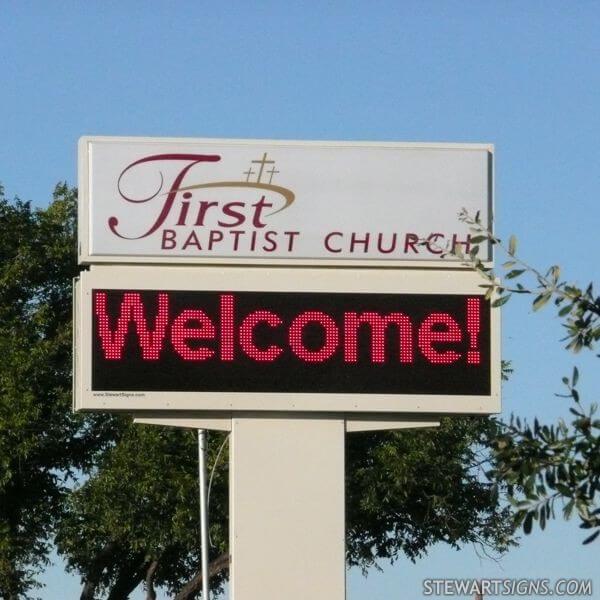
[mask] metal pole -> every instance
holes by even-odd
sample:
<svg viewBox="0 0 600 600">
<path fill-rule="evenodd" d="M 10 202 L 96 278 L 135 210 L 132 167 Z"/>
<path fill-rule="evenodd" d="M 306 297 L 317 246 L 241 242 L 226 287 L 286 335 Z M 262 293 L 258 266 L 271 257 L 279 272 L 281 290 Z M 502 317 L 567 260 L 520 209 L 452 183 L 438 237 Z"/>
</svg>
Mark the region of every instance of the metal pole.
<svg viewBox="0 0 600 600">
<path fill-rule="evenodd" d="M 206 439 L 206 430 L 202 429 L 198 429 L 198 454 L 199 476 L 200 513 L 201 545 L 202 591 L 202 600 L 209 600 L 209 583 L 208 560 L 208 522 L 207 507 L 206 484 L 206 452 L 207 448 Z"/>
</svg>

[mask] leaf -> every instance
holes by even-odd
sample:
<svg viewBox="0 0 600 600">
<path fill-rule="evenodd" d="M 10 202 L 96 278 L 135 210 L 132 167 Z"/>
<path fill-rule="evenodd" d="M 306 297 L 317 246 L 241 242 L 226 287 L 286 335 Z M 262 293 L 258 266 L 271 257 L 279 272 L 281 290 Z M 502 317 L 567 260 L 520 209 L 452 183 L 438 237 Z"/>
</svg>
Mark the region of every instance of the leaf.
<svg viewBox="0 0 600 600">
<path fill-rule="evenodd" d="M 579 373 L 577 367 L 574 367 L 572 377 L 572 385 L 574 388 L 577 384 L 579 379 Z"/>
<path fill-rule="evenodd" d="M 533 302 L 533 309 L 536 311 L 543 307 L 550 299 L 552 295 L 552 294 L 551 290 L 550 292 L 545 292 L 537 296 L 535 300 Z"/>
<path fill-rule="evenodd" d="M 519 276 L 526 271 L 524 270 L 526 269 L 515 269 L 506 274 L 506 279 L 513 279 Z"/>
<path fill-rule="evenodd" d="M 594 541 L 600 534 L 600 529 L 588 537 L 583 541 L 583 545 L 589 544 L 590 543 Z"/>
<path fill-rule="evenodd" d="M 532 512 L 528 512 L 523 523 L 523 527 L 524 533 L 528 535 L 531 533 L 532 529 L 533 519 L 534 513 Z"/>
<path fill-rule="evenodd" d="M 573 308 L 573 306 L 572 304 L 568 304 L 561 308 L 558 314 L 560 317 L 564 317 L 565 316 L 571 312 Z"/>
<path fill-rule="evenodd" d="M 572 514 L 572 513 L 574 506 L 574 501 L 571 499 L 565 506 L 563 509 L 563 513 L 565 520 L 569 520 Z"/>
<path fill-rule="evenodd" d="M 516 265 L 517 263 L 517 262 L 513 260 L 511 260 L 504 262 L 502 265 L 503 268 L 507 269 Z"/>
<path fill-rule="evenodd" d="M 470 237 L 470 242 L 474 244 L 479 244 L 487 240 L 488 239 L 487 236 L 483 235 L 478 235 L 471 238 Z"/>
<path fill-rule="evenodd" d="M 511 235 L 509 239 L 508 249 L 508 253 L 512 256 L 515 254 L 517 246 L 517 239 L 515 235 Z"/>
<path fill-rule="evenodd" d="M 511 296 L 511 294 L 507 294 L 507 295 L 501 297 L 497 299 L 492 303 L 492 307 L 499 307 L 507 303 Z"/>
</svg>

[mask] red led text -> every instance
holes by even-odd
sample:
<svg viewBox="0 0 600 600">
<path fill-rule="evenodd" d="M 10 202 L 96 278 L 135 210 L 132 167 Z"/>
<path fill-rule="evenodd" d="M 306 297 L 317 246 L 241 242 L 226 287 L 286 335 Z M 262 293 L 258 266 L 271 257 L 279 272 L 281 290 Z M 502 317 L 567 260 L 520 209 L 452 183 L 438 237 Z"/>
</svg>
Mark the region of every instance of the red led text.
<svg viewBox="0 0 600 600">
<path fill-rule="evenodd" d="M 164 351 L 174 351 L 183 361 L 210 361 L 233 362 L 240 354 L 259 363 L 275 362 L 284 354 L 295 356 L 302 363 L 323 363 L 338 355 L 347 365 L 367 360 L 374 364 L 414 364 L 417 359 L 435 365 L 448 365 L 462 361 L 468 365 L 481 365 L 479 337 L 481 327 L 481 298 L 465 296 L 466 305 L 460 315 L 442 311 L 432 311 L 418 319 L 404 312 L 346 311 L 335 317 L 322 310 L 307 309 L 285 317 L 265 307 L 245 314 L 237 314 L 235 293 L 218 294 L 218 313 L 212 316 L 200 307 L 187 308 L 174 315 L 170 305 L 170 292 L 159 292 L 151 311 L 145 305 L 139 292 L 123 292 L 116 315 L 109 314 L 106 292 L 96 291 L 94 295 L 94 308 L 98 336 L 104 360 L 123 361 L 126 342 L 133 336 L 143 361 L 158 361 Z M 319 344 L 307 343 L 306 332 L 319 331 Z M 393 347 L 389 344 L 390 332 L 397 342 Z M 366 339 L 367 349 L 361 352 L 360 343 Z"/>
</svg>

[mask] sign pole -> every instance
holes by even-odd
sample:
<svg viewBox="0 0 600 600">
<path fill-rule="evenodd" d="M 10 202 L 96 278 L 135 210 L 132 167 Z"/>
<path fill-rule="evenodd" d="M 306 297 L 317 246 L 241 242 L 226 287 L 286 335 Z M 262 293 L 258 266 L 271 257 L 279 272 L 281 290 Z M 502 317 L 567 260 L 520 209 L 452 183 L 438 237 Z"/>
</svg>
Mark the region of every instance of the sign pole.
<svg viewBox="0 0 600 600">
<path fill-rule="evenodd" d="M 206 440 L 207 438 L 205 429 L 198 429 L 198 453 L 199 475 L 200 518 L 201 542 L 202 591 L 202 600 L 209 600 L 208 542 L 208 520 L 207 507 L 206 484 L 206 453 L 207 447 Z"/>
<path fill-rule="evenodd" d="M 231 558 L 230 587 L 232 600 L 305 600 L 309 598 L 326 598 L 330 600 L 345 600 L 345 500 L 344 445 L 345 425 L 342 417 L 289 416 L 279 413 L 233 417 L 230 453 L 230 545 Z"/>
</svg>

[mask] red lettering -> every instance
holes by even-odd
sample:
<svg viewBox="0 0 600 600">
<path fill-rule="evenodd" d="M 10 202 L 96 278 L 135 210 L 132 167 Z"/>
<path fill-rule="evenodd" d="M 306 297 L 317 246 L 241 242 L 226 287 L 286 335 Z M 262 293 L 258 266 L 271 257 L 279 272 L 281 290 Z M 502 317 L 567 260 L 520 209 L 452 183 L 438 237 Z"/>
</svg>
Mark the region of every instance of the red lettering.
<svg viewBox="0 0 600 600">
<path fill-rule="evenodd" d="M 334 248 L 330 246 L 330 241 L 333 236 L 336 236 L 343 237 L 343 234 L 340 232 L 331 232 L 325 237 L 324 244 L 326 248 L 329 252 L 335 253 L 339 253 L 343 251 L 342 250 L 341 248 Z"/>
<path fill-rule="evenodd" d="M 261 222 L 262 211 L 266 207 L 272 207 L 273 203 L 266 202 L 264 194 L 257 203 L 251 205 L 256 209 L 254 214 L 253 221 L 253 226 L 259 228 L 265 227 L 267 225 Z"/>
<path fill-rule="evenodd" d="M 483 359 L 480 347 L 481 321 L 483 301 L 481 297 L 465 297 L 466 311 L 453 301 L 461 321 L 448 312 L 438 311 L 423 315 L 420 322 L 404 312 L 349 311 L 332 315 L 319 310 L 296 311 L 291 314 L 282 308 L 284 317 L 271 310 L 251 306 L 258 298 L 258 306 L 264 306 L 257 295 L 249 305 L 247 300 L 239 300 L 239 305 L 246 306 L 246 312 L 238 317 L 237 293 L 215 293 L 214 299 L 218 301 L 218 311 L 210 316 L 199 307 L 184 305 L 180 313 L 170 320 L 170 292 L 158 292 L 152 308 L 144 305 L 142 299 L 147 293 L 131 291 L 123 292 L 117 314 L 111 316 L 108 311 L 108 292 L 95 290 L 93 308 L 101 350 L 106 360 L 122 360 L 125 350 L 129 351 L 128 335 L 136 335 L 139 346 L 139 352 L 144 360 L 155 361 L 161 359 L 165 337 L 169 336 L 172 350 L 185 361 L 205 361 L 212 358 L 231 363 L 239 357 L 239 349 L 249 358 L 261 363 L 274 362 L 285 353 L 289 356 L 290 352 L 305 363 L 322 363 L 330 359 L 342 345 L 344 364 L 354 364 L 360 361 L 375 364 L 419 365 L 426 361 L 433 365 L 449 365 L 463 359 L 467 365 L 480 365 Z M 270 336 L 280 327 L 284 329 L 277 334 L 287 342 L 269 343 Z M 201 346 L 198 340 L 213 340 L 212 344 Z M 154 315 L 153 322 L 149 324 L 148 310 Z M 393 336 L 397 343 L 389 347 Z M 356 304 L 365 306 L 360 299 Z"/>
<path fill-rule="evenodd" d="M 217 230 L 211 230 L 209 234 L 208 250 L 212 250 L 213 249 L 213 245 L 217 242 L 219 242 L 223 240 L 224 235 L 221 231 Z"/>
<path fill-rule="evenodd" d="M 460 241 L 457 234 L 453 234 L 452 239 L 452 251 L 455 252 L 457 245 L 463 245 L 463 252 L 469 253 L 471 248 L 471 235 L 467 233 L 466 240 Z"/>
<path fill-rule="evenodd" d="M 273 231 L 266 231 L 265 234 L 265 243 L 262 247 L 263 251 L 267 252 L 271 252 L 277 250 L 277 241 L 276 243 L 277 232 Z"/>
<path fill-rule="evenodd" d="M 176 231 L 169 229 L 164 229 L 162 233 L 162 238 L 161 249 L 170 250 L 176 247 Z"/>
<path fill-rule="evenodd" d="M 407 233 L 405 237 L 404 252 L 406 254 L 410 248 L 415 254 L 418 254 L 418 250 L 415 246 L 419 241 L 419 236 L 413 233 Z"/>
<path fill-rule="evenodd" d="M 245 207 L 245 204 L 242 202 L 231 202 L 224 205 L 222 210 L 225 215 L 233 218 L 235 222 L 230 222 L 218 221 L 218 224 L 223 227 L 233 227 L 241 225 L 245 220 L 244 214 L 238 211 L 233 209 L 232 207 Z"/>
<path fill-rule="evenodd" d="M 240 327 L 240 345 L 243 351 L 251 358 L 259 362 L 272 362 L 278 358 L 284 350 L 274 344 L 265 349 L 261 349 L 256 346 L 254 342 L 254 329 L 258 323 L 265 322 L 271 327 L 275 327 L 282 324 L 281 318 L 276 314 L 270 311 L 264 310 L 259 310 L 251 313 L 244 319 Z"/>
<path fill-rule="evenodd" d="M 350 243 L 350 252 L 354 254 L 355 246 L 359 245 L 363 245 L 363 252 L 366 253 L 369 247 L 370 233 L 365 234 L 364 238 L 359 238 L 357 233 L 352 233 Z"/>
<path fill-rule="evenodd" d="M 199 239 L 194 231 L 192 231 L 186 239 L 183 245 L 182 246 L 182 250 L 186 249 L 190 246 L 195 246 L 198 250 L 202 250 L 201 244 Z"/>
<path fill-rule="evenodd" d="M 297 236 L 301 233 L 297 231 L 287 231 L 283 233 L 285 234 L 284 235 L 288 236 L 288 252 L 291 252 L 293 249 L 295 238 Z"/>
<path fill-rule="evenodd" d="M 234 360 L 234 296 L 230 294 L 224 294 L 220 296 L 221 331 L 221 360 L 230 361 Z"/>
<path fill-rule="evenodd" d="M 384 249 L 383 244 L 384 234 L 379 232 L 377 245 L 379 253 L 387 254 L 392 252 L 396 249 L 397 241 L 397 234 L 393 233 L 391 242 L 389 247 Z"/>
<path fill-rule="evenodd" d="M 320 311 L 306 311 L 295 318 L 292 322 L 289 329 L 289 341 L 292 351 L 301 359 L 307 362 L 323 362 L 332 356 L 338 347 L 339 341 L 339 334 L 337 326 L 332 317 Z M 304 344 L 303 337 L 304 328 L 311 322 L 319 323 L 322 326 L 325 333 L 325 340 L 321 349 L 315 351 L 307 349 Z"/>
<path fill-rule="evenodd" d="M 373 312 L 365 312 L 360 315 L 353 312 L 344 313 L 344 360 L 348 363 L 354 363 L 358 361 L 358 330 L 361 324 L 369 324 L 371 331 L 371 354 L 373 363 L 384 363 L 386 359 L 386 344 L 385 335 L 387 327 L 392 324 L 397 325 L 399 336 L 399 363 L 413 363 L 413 340 L 412 323 L 407 315 L 400 313 L 392 313 L 386 316 Z"/>
<path fill-rule="evenodd" d="M 480 364 L 481 358 L 478 348 L 478 339 L 480 328 L 480 298 L 467 298 L 467 331 L 469 336 L 470 348 L 467 353 L 467 363 L 470 364 L 476 365 Z"/>
<path fill-rule="evenodd" d="M 171 332 L 171 341 L 174 349 L 185 361 L 202 361 L 212 357 L 215 352 L 211 349 L 202 347 L 195 349 L 190 348 L 186 341 L 189 339 L 214 339 L 216 333 L 214 325 L 210 319 L 202 310 L 183 310 L 180 315 L 173 321 Z M 190 327 L 186 325 L 191 321 L 197 321 L 198 327 Z"/>
<path fill-rule="evenodd" d="M 418 336 L 418 341 L 419 347 L 424 356 L 432 363 L 437 364 L 450 364 L 457 361 L 461 358 L 461 354 L 453 350 L 440 351 L 435 349 L 432 344 L 437 343 L 459 342 L 462 338 L 462 332 L 457 322 L 448 313 L 432 313 L 424 320 L 419 329 Z"/>
<path fill-rule="evenodd" d="M 437 244 L 437 240 L 445 236 L 441 233 L 431 233 L 428 237 L 426 243 L 427 250 L 431 253 L 439 255 L 443 253 L 443 249 Z"/>
<path fill-rule="evenodd" d="M 134 321 L 142 352 L 142 357 L 146 360 L 159 360 L 163 342 L 168 322 L 168 315 L 169 309 L 168 294 L 164 293 L 158 294 L 158 311 L 153 332 L 149 330 L 144 312 L 144 307 L 139 293 L 129 292 L 124 294 L 119 313 L 116 330 L 111 330 L 107 308 L 107 295 L 103 292 L 96 292 L 95 297 L 95 311 L 98 322 L 98 330 L 102 349 L 107 360 L 121 360 L 130 321 Z"/>
<path fill-rule="evenodd" d="M 187 216 L 189 210 L 190 202 L 185 200 L 181 202 L 180 214 L 176 226 L 184 226 L 186 222 Z M 191 197 L 191 193 L 187 192 L 183 194 L 183 198 L 187 198 Z"/>
<path fill-rule="evenodd" d="M 154 194 L 146 198 L 136 199 L 127 196 L 123 191 L 121 186 L 123 178 L 128 171 L 140 164 L 157 161 L 170 160 L 177 160 L 190 161 L 178 174 L 173 181 L 161 210 L 153 225 L 142 235 L 129 237 L 121 234 L 116 230 L 120 220 L 115 216 L 111 216 L 107 222 L 112 233 L 123 239 L 139 239 L 147 237 L 153 233 L 164 223 L 172 208 L 181 185 L 185 177 L 191 168 L 202 162 L 216 162 L 220 161 L 220 155 L 170 154 L 162 154 L 145 157 L 134 162 L 127 166 L 121 173 L 118 180 L 117 185 L 120 194 L 123 199 L 129 202 L 136 203 L 145 203 L 157 197 L 161 191 L 163 186 L 163 177 L 161 173 L 160 178 L 160 185 Z"/>
<path fill-rule="evenodd" d="M 201 201 L 200 204 L 197 218 L 195 224 L 197 226 L 204 226 L 204 222 L 207 212 L 209 208 L 218 206 L 218 202 Z"/>
</svg>

